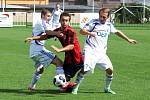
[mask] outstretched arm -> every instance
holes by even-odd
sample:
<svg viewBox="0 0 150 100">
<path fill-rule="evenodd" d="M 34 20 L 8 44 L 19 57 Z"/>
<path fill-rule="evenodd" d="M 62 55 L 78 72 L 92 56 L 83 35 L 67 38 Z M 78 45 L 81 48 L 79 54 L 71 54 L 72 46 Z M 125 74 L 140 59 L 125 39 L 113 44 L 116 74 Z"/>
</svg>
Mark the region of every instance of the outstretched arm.
<svg viewBox="0 0 150 100">
<path fill-rule="evenodd" d="M 46 30 L 45 33 L 52 36 L 62 37 L 63 35 L 64 34 L 60 31 L 56 31 Z"/>
<path fill-rule="evenodd" d="M 122 32 L 118 30 L 116 33 L 116 35 L 127 41 L 132 44 L 136 44 L 138 42 L 136 40 L 132 39 L 127 36 Z"/>
<path fill-rule="evenodd" d="M 46 30 L 45 33 L 45 35 L 38 36 L 30 37 L 26 38 L 25 41 L 26 42 L 30 43 L 32 40 L 46 40 L 47 38 L 53 36 L 51 37 L 57 36 L 58 37 L 62 37 L 63 35 L 64 34 L 60 32 L 62 31 L 54 32 L 56 31 Z"/>
<path fill-rule="evenodd" d="M 29 43 L 33 40 L 46 40 L 47 39 L 47 35 L 42 35 L 40 36 L 28 37 L 25 39 L 25 42 Z"/>
<path fill-rule="evenodd" d="M 74 46 L 75 45 L 72 44 L 68 45 L 62 48 L 58 48 L 53 45 L 51 47 L 57 52 L 64 52 L 72 50 L 74 47 Z"/>
</svg>

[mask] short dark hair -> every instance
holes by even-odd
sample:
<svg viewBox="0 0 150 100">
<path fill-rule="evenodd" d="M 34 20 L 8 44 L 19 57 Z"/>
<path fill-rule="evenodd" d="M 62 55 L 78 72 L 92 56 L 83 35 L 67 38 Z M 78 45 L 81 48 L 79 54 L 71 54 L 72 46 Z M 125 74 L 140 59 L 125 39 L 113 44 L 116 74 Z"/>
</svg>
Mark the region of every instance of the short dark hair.
<svg viewBox="0 0 150 100">
<path fill-rule="evenodd" d="M 110 12 L 111 12 L 109 8 L 101 8 L 99 11 L 99 15 L 100 13 L 100 12 L 107 13 L 108 13 L 108 18 L 110 14 Z"/>
<path fill-rule="evenodd" d="M 60 16 L 60 21 L 63 16 L 68 16 L 69 18 L 69 22 L 71 19 L 71 15 L 69 13 L 65 12 L 63 12 Z"/>
<path fill-rule="evenodd" d="M 56 5 L 60 5 L 60 2 L 57 2 Z"/>
<path fill-rule="evenodd" d="M 43 15 L 44 17 L 47 13 L 51 13 L 50 10 L 46 9 L 42 9 L 41 14 L 41 19 Z"/>
</svg>

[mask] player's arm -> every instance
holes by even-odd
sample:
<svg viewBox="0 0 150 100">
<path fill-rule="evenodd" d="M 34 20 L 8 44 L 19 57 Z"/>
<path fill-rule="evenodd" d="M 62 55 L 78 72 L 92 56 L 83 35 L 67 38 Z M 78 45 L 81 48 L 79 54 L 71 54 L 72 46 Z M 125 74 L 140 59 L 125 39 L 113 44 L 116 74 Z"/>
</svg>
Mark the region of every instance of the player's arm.
<svg viewBox="0 0 150 100">
<path fill-rule="evenodd" d="M 47 30 L 44 32 L 48 35 L 53 36 L 62 37 L 63 35 L 64 34 L 60 31 L 55 31 Z"/>
<path fill-rule="evenodd" d="M 45 35 L 38 36 L 28 37 L 25 39 L 25 42 L 29 43 L 33 40 L 46 40 L 48 37 L 49 36 L 45 34 Z"/>
<path fill-rule="evenodd" d="M 52 45 L 51 47 L 57 52 L 64 52 L 72 50 L 74 47 L 74 46 L 75 45 L 71 44 L 69 45 L 68 45 L 62 48 L 57 48 L 56 46 Z"/>
<path fill-rule="evenodd" d="M 70 38 L 69 38 L 67 46 L 60 48 L 58 48 L 53 45 L 51 46 L 55 51 L 60 52 L 64 52 L 69 51 L 74 49 L 74 34 L 76 33 L 72 32 L 74 31 L 68 30 L 69 35 L 70 33 Z"/>
<path fill-rule="evenodd" d="M 89 35 L 95 37 L 95 32 L 89 32 L 89 31 L 85 29 L 81 29 L 80 32 L 80 34 L 85 35 Z"/>
<path fill-rule="evenodd" d="M 138 42 L 136 40 L 132 39 L 127 36 L 122 32 L 118 30 L 117 31 L 115 34 L 125 40 L 132 44 L 136 44 Z"/>
</svg>

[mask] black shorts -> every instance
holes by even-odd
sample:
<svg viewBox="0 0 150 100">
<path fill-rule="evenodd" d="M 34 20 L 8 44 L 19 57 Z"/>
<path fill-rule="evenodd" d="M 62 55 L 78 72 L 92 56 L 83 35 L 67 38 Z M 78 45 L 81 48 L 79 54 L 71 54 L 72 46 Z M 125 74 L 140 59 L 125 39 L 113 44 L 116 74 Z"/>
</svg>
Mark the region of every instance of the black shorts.
<svg viewBox="0 0 150 100">
<path fill-rule="evenodd" d="M 83 68 L 83 64 L 84 66 L 82 59 L 79 64 L 76 64 L 73 62 L 69 64 L 64 62 L 64 65 L 63 66 L 66 78 L 67 81 L 70 81 L 71 77 L 72 79 L 80 69 Z"/>
</svg>

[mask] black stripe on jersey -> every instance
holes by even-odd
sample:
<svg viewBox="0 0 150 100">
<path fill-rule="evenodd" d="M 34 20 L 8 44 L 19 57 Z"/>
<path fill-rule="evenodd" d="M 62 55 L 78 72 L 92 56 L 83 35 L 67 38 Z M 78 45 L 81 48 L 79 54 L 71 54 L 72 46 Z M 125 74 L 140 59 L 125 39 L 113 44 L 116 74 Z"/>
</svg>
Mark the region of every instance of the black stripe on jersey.
<svg viewBox="0 0 150 100">
<path fill-rule="evenodd" d="M 69 31 L 66 31 L 66 33 L 65 44 L 68 44 L 69 38 Z"/>
<path fill-rule="evenodd" d="M 70 33 L 70 42 L 69 40 L 70 44 L 73 44 L 74 38 L 74 34 L 71 30 Z"/>
<path fill-rule="evenodd" d="M 43 46 L 43 44 L 39 41 L 41 40 L 34 40 L 37 45 L 39 45 Z M 42 32 L 37 35 L 37 36 L 41 36 L 44 32 Z M 34 36 L 34 35 L 33 34 L 33 36 Z"/>
</svg>

